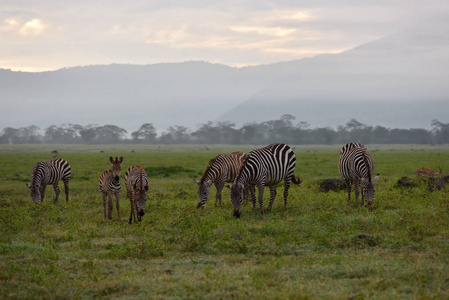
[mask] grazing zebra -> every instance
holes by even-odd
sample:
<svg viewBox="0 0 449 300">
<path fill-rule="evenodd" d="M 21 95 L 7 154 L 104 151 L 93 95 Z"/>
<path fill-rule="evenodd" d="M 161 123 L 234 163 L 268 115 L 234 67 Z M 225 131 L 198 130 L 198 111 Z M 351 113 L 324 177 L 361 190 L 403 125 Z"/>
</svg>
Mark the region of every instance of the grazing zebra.
<svg viewBox="0 0 449 300">
<path fill-rule="evenodd" d="M 248 155 L 242 152 L 234 152 L 229 154 L 218 155 L 209 161 L 209 165 L 200 181 L 193 179 L 198 186 L 199 186 L 198 191 L 199 200 L 197 208 L 203 207 L 208 199 L 210 186 L 214 183 L 216 190 L 215 206 L 217 206 L 217 201 L 222 206 L 222 200 L 221 193 L 226 183 L 233 182 L 248 156 Z"/>
<path fill-rule="evenodd" d="M 134 222 L 141 221 L 141 217 L 145 214 L 144 210 L 146 201 L 146 194 L 149 189 L 149 183 L 147 175 L 145 171 L 142 167 L 138 166 L 130 166 L 126 172 L 124 178 L 127 191 L 127 197 L 129 198 L 131 206 L 131 210 L 129 220 L 130 225 L 134 219 Z"/>
<path fill-rule="evenodd" d="M 294 176 L 294 172 L 296 163 L 296 158 L 293 151 L 288 145 L 282 144 L 273 144 L 263 148 L 257 149 L 250 152 L 248 157 L 231 187 L 231 199 L 234 209 L 234 217 L 240 217 L 240 210 L 243 199 L 243 194 L 245 186 L 257 186 L 259 193 L 259 199 L 260 210 L 262 214 L 264 213 L 263 204 L 263 199 L 264 187 L 268 186 L 270 190 L 270 200 L 267 211 L 270 210 L 276 195 L 276 189 L 275 185 L 284 180 L 284 204 L 287 205 L 287 199 L 290 183 L 300 184 L 300 178 Z"/>
<path fill-rule="evenodd" d="M 374 200 L 375 188 L 375 184 L 379 177 L 379 173 L 372 180 L 371 175 L 374 171 L 374 163 L 373 159 L 363 144 L 353 142 L 345 145 L 340 151 L 339 168 L 340 174 L 345 178 L 348 189 L 348 201 L 351 201 L 351 184 L 354 183 L 356 201 L 359 202 L 359 187 L 362 182 L 362 205 L 364 204 L 364 200 L 366 200 L 368 205 L 372 204 Z"/>
<path fill-rule="evenodd" d="M 31 181 L 31 185 L 26 184 L 29 189 L 30 187 L 31 197 L 35 204 L 43 202 L 45 190 L 48 184 L 52 184 L 55 192 L 55 196 L 54 203 L 57 203 L 59 198 L 60 190 L 58 186 L 58 181 L 62 180 L 64 184 L 66 198 L 66 202 L 68 202 L 69 196 L 69 186 L 68 186 L 71 174 L 71 168 L 69 163 L 63 159 L 58 158 L 53 160 L 45 161 L 38 162 L 33 169 L 32 174 Z"/>
<path fill-rule="evenodd" d="M 102 192 L 104 211 L 104 218 L 112 219 L 113 201 L 113 196 L 115 196 L 116 202 L 116 206 L 118 217 L 120 220 L 119 197 L 121 186 L 120 182 L 121 164 L 123 161 L 123 157 L 113 159 L 113 157 L 110 157 L 109 160 L 112 165 L 112 169 L 106 170 L 101 173 L 99 183 L 101 194 Z"/>
</svg>

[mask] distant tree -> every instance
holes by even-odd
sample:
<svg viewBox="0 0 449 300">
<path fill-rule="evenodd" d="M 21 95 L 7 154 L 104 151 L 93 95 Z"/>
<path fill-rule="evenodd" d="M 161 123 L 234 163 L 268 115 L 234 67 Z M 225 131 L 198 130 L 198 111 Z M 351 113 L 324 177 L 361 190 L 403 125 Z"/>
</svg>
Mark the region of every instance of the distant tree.
<svg viewBox="0 0 449 300">
<path fill-rule="evenodd" d="M 443 123 L 435 119 L 434 119 L 431 124 L 432 128 L 432 131 L 435 137 L 435 143 L 440 144 L 448 144 L 449 142 L 449 123 Z"/>
<path fill-rule="evenodd" d="M 164 144 L 181 144 L 188 143 L 190 142 L 189 137 L 189 130 L 188 128 L 183 126 L 176 125 L 168 128 L 168 132 L 163 132 L 160 138 L 160 142 Z"/>
<path fill-rule="evenodd" d="M 80 132 L 82 129 L 82 125 L 72 124 L 64 124 L 60 126 L 52 125 L 46 128 L 44 139 L 46 143 L 64 143 L 68 144 L 79 143 L 81 140 Z"/>
<path fill-rule="evenodd" d="M 210 121 L 206 122 L 208 123 L 203 124 L 195 131 L 191 133 L 192 139 L 197 143 L 203 144 L 204 143 L 215 144 L 219 143 L 221 138 L 220 129 L 212 124 L 214 123 Z"/>
<path fill-rule="evenodd" d="M 96 142 L 100 144 L 114 144 L 123 142 L 123 140 L 127 132 L 126 130 L 117 126 L 113 125 L 103 125 L 105 126 L 96 127 L 95 130 L 96 138 Z"/>
<path fill-rule="evenodd" d="M 351 119 L 350 121 L 346 123 L 346 127 L 348 131 L 364 129 L 366 126 L 366 125 L 360 122 L 355 119 Z"/>
<path fill-rule="evenodd" d="M 84 127 L 80 129 L 80 137 L 82 142 L 86 144 L 91 144 L 95 142 L 96 134 L 96 128 L 98 127 L 97 125 L 89 124 L 89 125 Z"/>
<path fill-rule="evenodd" d="M 136 131 L 131 134 L 134 143 L 155 143 L 157 140 L 157 133 L 152 123 L 145 123 Z"/>
<path fill-rule="evenodd" d="M 227 144 L 240 144 L 240 132 L 236 129 L 234 128 L 236 124 L 229 122 L 219 122 L 218 121 L 217 128 L 220 134 L 220 143 Z"/>
</svg>

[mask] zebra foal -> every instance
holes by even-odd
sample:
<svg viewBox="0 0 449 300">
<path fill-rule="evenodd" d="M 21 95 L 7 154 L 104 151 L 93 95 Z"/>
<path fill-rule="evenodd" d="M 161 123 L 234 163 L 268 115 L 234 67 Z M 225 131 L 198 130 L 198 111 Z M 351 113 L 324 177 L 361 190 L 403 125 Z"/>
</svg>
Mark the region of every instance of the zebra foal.
<svg viewBox="0 0 449 300">
<path fill-rule="evenodd" d="M 121 164 L 123 161 L 123 157 L 117 158 L 110 157 L 109 160 L 112 165 L 112 169 L 106 170 L 101 173 L 99 184 L 101 193 L 102 193 L 104 212 L 104 218 L 112 219 L 113 201 L 113 196 L 115 196 L 116 202 L 116 206 L 118 217 L 120 220 L 119 197 L 121 186 L 120 182 Z"/>
<path fill-rule="evenodd" d="M 270 191 L 270 201 L 267 210 L 271 210 L 272 205 L 276 195 L 276 189 L 275 185 L 284 181 L 284 204 L 287 205 L 288 191 L 291 183 L 300 184 L 300 178 L 294 176 L 294 172 L 296 163 L 296 158 L 293 151 L 288 145 L 277 143 L 250 152 L 247 159 L 244 164 L 231 187 L 231 199 L 234 209 L 234 217 L 240 217 L 241 206 L 245 187 L 250 186 L 257 186 L 259 194 L 258 198 L 261 214 L 264 214 L 263 203 L 263 195 L 265 186 L 269 187 Z"/>
<path fill-rule="evenodd" d="M 144 212 L 146 201 L 146 194 L 149 189 L 149 183 L 147 175 L 145 171 L 142 167 L 138 166 L 132 166 L 128 168 L 125 174 L 124 180 L 127 191 L 127 196 L 130 201 L 131 206 L 131 210 L 129 220 L 129 224 L 133 223 L 131 222 L 141 221 L 141 217 L 146 213 Z"/>
<path fill-rule="evenodd" d="M 209 164 L 200 181 L 193 179 L 198 186 L 199 186 L 198 191 L 199 200 L 197 208 L 203 207 L 208 199 L 210 194 L 209 190 L 213 182 L 216 188 L 216 193 L 215 206 L 217 206 L 217 201 L 222 206 L 222 198 L 221 193 L 226 183 L 232 183 L 243 165 L 248 155 L 242 152 L 237 151 L 232 153 L 219 155 L 210 160 Z"/>
<path fill-rule="evenodd" d="M 352 142 L 345 145 L 340 152 L 339 165 L 338 163 L 340 174 L 345 178 L 348 190 L 348 201 L 351 201 L 351 184 L 354 183 L 354 190 L 356 201 L 357 203 L 359 201 L 360 183 L 362 183 L 362 195 L 361 204 L 363 205 L 365 199 L 368 205 L 370 205 L 374 202 L 375 184 L 379 177 L 379 172 L 372 180 L 371 175 L 374 171 L 374 161 L 373 159 L 364 145 L 359 143 Z"/>
<path fill-rule="evenodd" d="M 64 184 L 66 198 L 66 202 L 68 202 L 69 196 L 69 182 L 71 174 L 71 167 L 69 163 L 63 159 L 52 159 L 54 160 L 44 161 L 38 162 L 34 167 L 32 173 L 31 180 L 31 184 L 26 184 L 30 191 L 33 202 L 37 204 L 43 202 L 46 187 L 48 184 L 52 184 L 55 192 L 55 196 L 54 203 L 57 203 L 59 198 L 60 190 L 58 186 L 58 181 L 62 180 Z"/>
</svg>

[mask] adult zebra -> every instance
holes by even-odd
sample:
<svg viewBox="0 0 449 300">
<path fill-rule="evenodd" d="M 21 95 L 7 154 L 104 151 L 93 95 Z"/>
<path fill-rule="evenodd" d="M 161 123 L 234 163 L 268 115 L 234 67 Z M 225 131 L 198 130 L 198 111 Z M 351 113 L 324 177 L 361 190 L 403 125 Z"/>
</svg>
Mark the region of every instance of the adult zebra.
<svg viewBox="0 0 449 300">
<path fill-rule="evenodd" d="M 294 172 L 296 163 L 296 158 L 294 152 L 288 145 L 278 143 L 272 144 L 263 148 L 257 149 L 250 152 L 246 161 L 231 187 L 231 199 L 234 209 L 234 217 L 240 217 L 241 204 L 243 200 L 243 193 L 245 186 L 257 186 L 259 193 L 259 202 L 261 214 L 264 214 L 263 203 L 264 186 L 268 186 L 270 190 L 270 200 L 267 211 L 270 210 L 276 195 L 276 189 L 275 185 L 284 180 L 284 204 L 287 205 L 288 191 L 291 183 L 300 184 L 300 178 L 294 176 Z"/>
<path fill-rule="evenodd" d="M 129 198 L 131 206 L 131 210 L 129 220 L 129 224 L 131 224 L 133 220 L 136 222 L 136 220 L 141 221 L 141 217 L 145 214 L 144 210 L 146 201 L 146 194 L 149 189 L 149 183 L 147 175 L 145 171 L 142 167 L 138 166 L 130 166 L 126 172 L 124 178 L 127 191 L 127 197 Z"/>
<path fill-rule="evenodd" d="M 340 174 L 345 178 L 348 191 L 348 201 L 351 201 L 351 184 L 354 183 L 355 196 L 358 203 L 359 199 L 359 187 L 362 182 L 362 205 L 364 204 L 364 200 L 366 200 L 368 205 L 372 204 L 374 200 L 375 188 L 375 184 L 379 177 L 379 173 L 372 180 L 371 175 L 374 171 L 374 161 L 373 159 L 364 145 L 359 143 L 352 142 L 345 145 L 340 151 L 339 168 Z"/>
<path fill-rule="evenodd" d="M 26 186 L 31 189 L 30 190 L 32 200 L 37 204 L 43 202 L 45 190 L 48 184 L 52 184 L 55 192 L 55 196 L 54 203 L 57 203 L 59 198 L 60 190 L 58 186 L 58 181 L 62 180 L 64 184 L 66 199 L 66 203 L 69 198 L 69 182 L 71 174 L 71 168 L 69 163 L 63 159 L 58 158 L 53 160 L 45 161 L 38 162 L 33 169 L 32 174 L 31 180 L 31 184 Z"/>
<path fill-rule="evenodd" d="M 193 179 L 195 183 L 199 186 L 198 191 L 199 200 L 197 208 L 203 207 L 208 199 L 210 186 L 214 184 L 216 188 L 216 193 L 215 206 L 217 206 L 217 201 L 222 206 L 222 198 L 221 193 L 226 183 L 232 183 L 238 174 L 248 156 L 247 154 L 238 151 L 232 153 L 219 155 L 210 160 L 209 164 L 200 181 Z"/>
<path fill-rule="evenodd" d="M 99 184 L 101 193 L 102 193 L 104 212 L 104 218 L 112 219 L 113 201 L 113 196 L 115 196 L 116 202 L 116 206 L 118 217 L 120 220 L 119 197 L 121 186 L 120 182 L 121 164 L 123 161 L 123 157 L 113 159 L 113 157 L 110 157 L 109 160 L 112 165 L 112 169 L 106 170 L 101 173 Z"/>
</svg>

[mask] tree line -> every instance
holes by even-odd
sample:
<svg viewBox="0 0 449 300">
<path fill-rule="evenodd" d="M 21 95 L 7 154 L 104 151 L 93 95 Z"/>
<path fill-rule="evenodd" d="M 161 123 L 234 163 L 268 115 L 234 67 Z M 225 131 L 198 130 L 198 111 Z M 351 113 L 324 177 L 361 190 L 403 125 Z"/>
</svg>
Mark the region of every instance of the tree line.
<svg viewBox="0 0 449 300">
<path fill-rule="evenodd" d="M 310 124 L 306 122 L 295 122 L 295 116 L 285 114 L 280 119 L 256 123 L 248 123 L 239 128 L 230 122 L 207 122 L 194 131 L 184 126 L 175 125 L 158 135 L 153 123 L 145 123 L 136 131 L 129 133 L 123 128 L 113 125 L 90 125 L 84 126 L 76 124 L 51 125 L 45 129 L 44 134 L 40 133 L 40 128 L 33 125 L 20 128 L 4 128 L 0 137 L 0 144 L 213 144 L 256 145 L 269 144 L 275 142 L 282 142 L 293 145 L 312 144 L 330 145 L 335 144 L 344 144 L 350 141 L 356 141 L 367 144 L 449 144 L 449 123 L 443 123 L 434 119 L 431 124 L 432 130 L 420 129 L 392 129 L 381 126 L 369 126 L 353 119 L 335 129 L 328 127 L 310 129 Z"/>
</svg>

